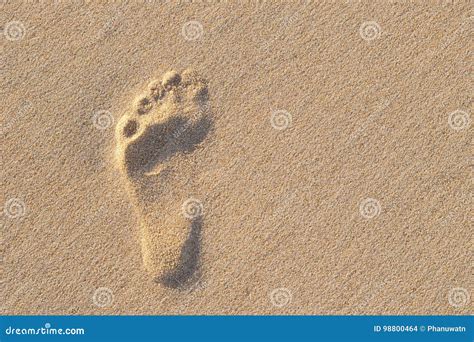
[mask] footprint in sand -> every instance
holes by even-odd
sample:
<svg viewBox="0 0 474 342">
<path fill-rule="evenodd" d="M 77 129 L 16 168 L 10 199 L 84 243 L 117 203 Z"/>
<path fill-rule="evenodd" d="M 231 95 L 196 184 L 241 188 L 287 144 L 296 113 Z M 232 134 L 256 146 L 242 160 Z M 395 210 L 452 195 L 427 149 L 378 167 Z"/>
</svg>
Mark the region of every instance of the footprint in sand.
<svg viewBox="0 0 474 342">
<path fill-rule="evenodd" d="M 134 108 L 122 116 L 116 125 L 116 161 L 126 180 L 132 200 L 140 216 L 140 233 L 143 261 L 146 270 L 158 281 L 167 286 L 178 287 L 190 279 L 197 268 L 202 215 L 183 215 L 182 205 L 185 200 L 193 197 L 188 192 L 193 189 L 192 176 L 185 173 L 192 168 L 190 157 L 207 136 L 212 126 L 211 113 L 209 109 L 207 83 L 192 71 L 185 71 L 180 74 L 174 71 L 169 71 L 159 80 L 152 81 L 143 95 L 137 98 Z"/>
</svg>

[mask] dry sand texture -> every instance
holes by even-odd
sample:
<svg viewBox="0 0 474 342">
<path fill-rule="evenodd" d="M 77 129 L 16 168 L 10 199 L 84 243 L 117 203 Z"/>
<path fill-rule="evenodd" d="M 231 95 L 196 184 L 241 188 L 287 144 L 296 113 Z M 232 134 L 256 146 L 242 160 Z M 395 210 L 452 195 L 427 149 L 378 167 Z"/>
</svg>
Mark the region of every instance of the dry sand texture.
<svg viewBox="0 0 474 342">
<path fill-rule="evenodd" d="M 472 3 L 465 1 L 377 1 L 204 3 L 116 2 L 109 3 L 0 1 L 1 192 L 1 313 L 14 314 L 464 314 L 472 312 L 472 167 Z"/>
</svg>

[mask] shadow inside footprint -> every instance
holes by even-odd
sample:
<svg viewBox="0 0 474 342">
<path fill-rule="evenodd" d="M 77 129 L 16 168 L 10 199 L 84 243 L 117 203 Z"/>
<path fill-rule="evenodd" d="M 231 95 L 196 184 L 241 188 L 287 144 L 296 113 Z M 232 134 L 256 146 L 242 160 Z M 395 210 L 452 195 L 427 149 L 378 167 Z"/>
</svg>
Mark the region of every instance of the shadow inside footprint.
<svg viewBox="0 0 474 342">
<path fill-rule="evenodd" d="M 125 153 L 127 169 L 130 176 L 135 176 L 149 172 L 158 164 L 179 153 L 189 153 L 193 151 L 198 144 L 202 142 L 209 132 L 213 123 L 206 114 L 196 121 L 184 117 L 178 116 L 174 117 L 163 123 L 159 123 L 148 128 L 141 137 L 129 145 Z"/>
<path fill-rule="evenodd" d="M 198 218 L 192 221 L 190 233 L 181 250 L 178 266 L 172 271 L 156 280 L 165 286 L 176 289 L 185 287 L 189 282 L 198 269 L 201 245 L 202 218 Z"/>
</svg>

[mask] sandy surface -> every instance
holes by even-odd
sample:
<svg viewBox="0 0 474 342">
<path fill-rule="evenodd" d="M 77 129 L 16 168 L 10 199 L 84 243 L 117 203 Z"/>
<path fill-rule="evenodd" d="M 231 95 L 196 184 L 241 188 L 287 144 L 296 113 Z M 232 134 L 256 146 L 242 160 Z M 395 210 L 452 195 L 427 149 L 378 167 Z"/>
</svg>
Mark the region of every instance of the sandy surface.
<svg viewBox="0 0 474 342">
<path fill-rule="evenodd" d="M 0 305 L 2 314 L 464 314 L 472 312 L 472 166 L 472 9 L 469 2 L 420 1 L 400 4 L 341 1 L 316 4 L 169 4 L 161 3 L 89 5 L 78 2 L 55 4 L 1 1 L 0 24 L 4 33 L 0 40 L 1 168 L 1 264 Z M 169 69 L 179 73 L 192 68 L 207 82 L 212 128 L 190 152 L 176 151 L 170 159 L 162 161 L 167 177 L 150 176 L 139 187 L 125 175 L 115 157 L 117 149 L 116 126 L 152 80 L 160 80 Z M 145 241 L 168 246 L 156 231 L 169 232 L 170 226 L 158 222 L 165 216 L 182 220 L 182 203 L 196 199 L 201 226 L 191 253 L 196 262 L 177 286 L 165 286 L 150 272 L 142 261 L 143 221 L 153 230 Z"/>
</svg>

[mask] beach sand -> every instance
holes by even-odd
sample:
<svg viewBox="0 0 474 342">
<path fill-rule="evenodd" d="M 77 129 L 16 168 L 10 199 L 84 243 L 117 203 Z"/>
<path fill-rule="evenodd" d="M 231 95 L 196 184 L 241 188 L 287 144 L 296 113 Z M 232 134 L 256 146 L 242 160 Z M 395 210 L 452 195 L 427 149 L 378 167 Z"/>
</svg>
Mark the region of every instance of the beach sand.
<svg viewBox="0 0 474 342">
<path fill-rule="evenodd" d="M 345 1 L 314 3 L 130 3 L 36 2 L 4 1 L 0 3 L 1 159 L 1 253 L 0 314 L 466 314 L 472 311 L 472 166 L 472 7 L 468 1 L 369 2 Z"/>
</svg>

